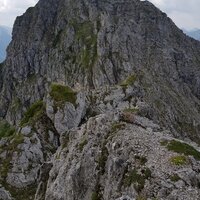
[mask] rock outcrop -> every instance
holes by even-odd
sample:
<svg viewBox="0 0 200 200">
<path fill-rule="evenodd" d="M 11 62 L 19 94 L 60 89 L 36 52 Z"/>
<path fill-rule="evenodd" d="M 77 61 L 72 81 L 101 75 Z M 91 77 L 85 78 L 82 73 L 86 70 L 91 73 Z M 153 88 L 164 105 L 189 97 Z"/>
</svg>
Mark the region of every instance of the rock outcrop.
<svg viewBox="0 0 200 200">
<path fill-rule="evenodd" d="M 200 104 L 199 82 L 200 72 L 200 43 L 188 37 L 163 13 L 147 1 L 131 0 L 112 0 L 108 1 L 98 0 L 40 0 L 34 8 L 29 8 L 24 15 L 16 19 L 13 31 L 13 39 L 8 49 L 8 57 L 0 66 L 0 198 L 4 200 L 10 199 L 61 200 L 81 199 L 86 200 L 117 200 L 162 199 L 195 200 L 199 198 L 200 190 L 200 154 L 199 150 L 200 138 L 199 132 Z"/>
<path fill-rule="evenodd" d="M 103 114 L 92 118 L 86 124 L 76 131 L 72 130 L 67 137 L 68 143 L 66 148 L 66 138 L 63 139 L 62 145 L 55 155 L 53 163 L 53 167 L 50 173 L 46 194 L 46 199 L 84 199 L 82 200 L 97 199 L 113 200 L 122 199 L 148 199 L 198 199 L 200 190 L 197 189 L 200 179 L 198 172 L 199 168 L 199 161 L 190 156 L 186 157 L 177 153 L 168 150 L 170 144 L 175 143 L 175 145 L 182 144 L 170 136 L 166 131 L 156 132 L 149 127 L 143 128 L 142 125 L 146 126 L 146 119 L 143 117 L 141 125 L 129 124 L 119 121 L 114 121 L 112 116 Z M 166 147 L 162 144 L 166 142 Z"/>
</svg>

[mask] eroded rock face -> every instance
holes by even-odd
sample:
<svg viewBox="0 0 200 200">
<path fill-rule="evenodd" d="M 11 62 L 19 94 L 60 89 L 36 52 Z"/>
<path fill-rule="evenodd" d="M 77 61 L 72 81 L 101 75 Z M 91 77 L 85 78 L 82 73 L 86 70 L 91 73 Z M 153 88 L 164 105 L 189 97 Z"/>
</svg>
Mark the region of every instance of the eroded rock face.
<svg viewBox="0 0 200 200">
<path fill-rule="evenodd" d="M 42 146 L 39 139 L 36 134 L 32 134 L 34 135 L 29 138 L 30 137 L 24 137 L 24 139 L 23 143 L 18 145 L 18 152 L 13 152 L 12 158 L 11 162 L 12 166 L 11 170 L 8 172 L 6 180 L 8 184 L 16 188 L 23 188 L 32 184 L 36 182 L 37 174 L 41 164 L 42 163 L 44 162 L 44 156 L 42 150 Z"/>
<path fill-rule="evenodd" d="M 49 177 L 49 173 L 52 167 L 52 162 L 46 162 L 44 163 L 43 163 L 40 169 L 39 180 L 36 193 L 35 195 L 35 199 L 40 200 L 46 199 L 45 198 L 46 188 Z"/>
<path fill-rule="evenodd" d="M 77 130 L 72 130 L 67 137 L 67 146 L 64 138 L 61 146 L 54 156 L 53 167 L 50 172 L 46 195 L 46 199 L 97 199 L 114 200 L 127 198 L 128 199 L 135 199 L 139 196 L 144 198 L 155 199 L 153 198 L 164 199 L 198 199 L 199 193 L 198 185 L 200 181 L 198 172 L 200 165 L 199 161 L 190 156 L 182 163 L 174 163 L 173 159 L 179 158 L 180 154 L 170 151 L 162 144 L 166 141 L 174 141 L 169 132 L 163 131 L 159 132 L 153 131 L 151 126 L 145 128 L 147 119 L 140 117 L 140 125 L 127 123 L 112 119 L 117 119 L 112 115 L 107 115 L 103 114 L 89 119 L 88 122 Z"/>
<path fill-rule="evenodd" d="M 88 102 L 86 98 L 86 92 L 81 91 L 76 94 L 76 100 L 75 104 L 68 102 L 63 103 L 63 105 L 56 107 L 56 102 L 50 96 L 48 97 L 46 107 L 47 115 L 53 122 L 55 126 L 55 127 L 59 134 L 63 134 L 64 133 L 68 130 L 79 125 L 86 114 L 86 111 L 88 107 Z"/>
</svg>

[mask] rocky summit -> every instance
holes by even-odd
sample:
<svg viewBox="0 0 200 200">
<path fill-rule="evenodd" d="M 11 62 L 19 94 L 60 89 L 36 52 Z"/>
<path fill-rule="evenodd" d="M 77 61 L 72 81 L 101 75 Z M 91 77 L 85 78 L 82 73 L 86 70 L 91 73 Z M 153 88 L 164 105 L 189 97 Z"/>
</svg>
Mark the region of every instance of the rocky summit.
<svg viewBox="0 0 200 200">
<path fill-rule="evenodd" d="M 200 53 L 200 42 L 185 35 L 167 16 L 148 1 L 128 0 L 40 0 L 35 7 L 29 8 L 23 16 L 17 17 L 14 25 L 11 42 L 7 50 L 7 58 L 0 66 L 0 199 L 5 200 L 196 200 L 200 199 Z"/>
</svg>

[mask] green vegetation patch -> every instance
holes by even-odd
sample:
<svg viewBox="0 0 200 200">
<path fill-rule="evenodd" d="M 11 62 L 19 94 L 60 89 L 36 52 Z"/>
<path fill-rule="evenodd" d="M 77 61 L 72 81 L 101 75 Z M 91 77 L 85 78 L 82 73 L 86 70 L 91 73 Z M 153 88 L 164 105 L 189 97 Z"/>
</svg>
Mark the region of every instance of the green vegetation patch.
<svg viewBox="0 0 200 200">
<path fill-rule="evenodd" d="M 108 157 L 109 153 L 107 147 L 106 148 L 107 141 L 104 141 L 104 142 L 101 147 L 101 154 L 98 159 L 98 166 L 100 170 L 100 173 L 103 174 L 105 173 L 105 167 Z"/>
<path fill-rule="evenodd" d="M 9 123 L 5 121 L 1 121 L 0 124 L 0 139 L 5 138 L 3 137 L 8 137 L 12 136 L 15 132 L 15 128 L 9 124 Z"/>
<path fill-rule="evenodd" d="M 99 198 L 98 199 L 98 194 L 95 192 L 93 192 L 92 195 L 91 200 L 98 200 Z"/>
<path fill-rule="evenodd" d="M 81 142 L 81 144 L 80 142 L 78 147 L 81 152 L 82 152 L 83 148 L 84 150 L 85 144 L 86 146 L 88 142 L 86 138 L 84 138 Z"/>
<path fill-rule="evenodd" d="M 167 149 L 171 151 L 173 151 L 177 153 L 181 153 L 185 155 L 185 156 L 189 156 L 189 155 L 194 157 L 196 160 L 200 160 L 200 152 L 198 151 L 193 147 L 188 144 L 174 140 L 170 140 L 172 141 L 168 141 L 166 145 Z"/>
<path fill-rule="evenodd" d="M 65 135 L 62 140 L 62 144 L 60 145 L 62 145 L 62 149 L 66 148 L 68 145 L 70 138 L 69 139 L 69 134 L 67 135 Z"/>
<path fill-rule="evenodd" d="M 134 108 L 128 108 L 124 109 L 123 113 L 124 112 L 129 112 L 127 113 L 137 114 L 139 111 L 140 110 L 136 107 L 132 107 Z"/>
<path fill-rule="evenodd" d="M 124 185 L 125 187 L 129 187 L 133 184 L 134 184 L 134 188 L 135 188 L 137 192 L 139 192 L 143 189 L 145 184 L 145 180 L 151 177 L 151 172 L 149 168 L 145 168 L 140 171 L 142 172 L 140 172 L 136 169 L 134 169 L 129 172 L 125 175 L 124 181 Z"/>
<path fill-rule="evenodd" d="M 95 191 L 92 193 L 91 200 L 102 200 L 102 197 L 100 185 L 98 182 L 95 187 Z"/>
<path fill-rule="evenodd" d="M 87 68 L 91 70 L 94 65 L 96 61 L 98 56 L 97 51 L 97 34 L 94 33 L 94 25 L 90 22 L 89 21 L 81 24 L 80 25 L 76 33 L 76 36 L 78 40 L 82 41 L 85 46 L 82 51 L 81 54 L 81 63 L 84 68 Z"/>
<path fill-rule="evenodd" d="M 55 83 L 53 83 L 52 85 L 51 83 L 51 88 L 50 95 L 54 100 L 56 104 L 56 106 L 61 107 L 62 107 L 65 102 L 69 102 L 73 104 L 74 105 L 76 105 L 76 92 L 73 91 L 70 87 Z"/>
<path fill-rule="evenodd" d="M 86 46 L 87 45 L 91 45 L 95 42 L 92 40 L 97 39 L 93 37 L 95 36 L 96 38 L 96 35 L 94 33 L 94 26 L 92 22 L 88 21 L 85 22 L 81 23 L 80 22 L 79 26 L 76 31 L 76 37 L 79 39 L 83 40 Z"/>
<path fill-rule="evenodd" d="M 170 176 L 170 180 L 173 182 L 176 182 L 182 179 L 176 174 L 174 174 Z"/>
<path fill-rule="evenodd" d="M 35 193 L 36 193 L 37 185 L 35 184 L 33 184 L 27 187 L 22 189 L 16 188 L 12 186 L 11 186 L 5 182 L 1 185 L 3 185 L 3 187 L 11 193 L 12 197 L 14 197 L 15 200 L 30 200 L 34 199 Z"/>
<path fill-rule="evenodd" d="M 187 164 L 187 160 L 186 156 L 180 155 L 178 156 L 174 156 L 170 158 L 170 160 L 171 164 L 179 166 Z"/>
<path fill-rule="evenodd" d="M 61 36 L 63 32 L 63 30 L 59 30 L 59 32 L 57 33 L 53 42 L 53 48 L 56 48 L 57 46 L 61 41 Z"/>
<path fill-rule="evenodd" d="M 95 26 L 95 22 L 90 21 L 78 22 L 77 19 L 73 19 L 69 22 L 74 29 L 74 34 L 75 32 L 74 39 L 74 44 L 77 44 L 83 48 L 76 49 L 76 52 L 72 51 L 69 55 L 68 54 L 66 60 L 71 59 L 72 63 L 76 63 L 76 65 L 79 65 L 81 69 L 84 73 L 86 73 L 89 84 L 93 87 L 93 79 L 92 81 L 93 73 L 93 69 L 97 60 L 98 60 L 98 49 L 97 47 L 98 37 Z"/>
<path fill-rule="evenodd" d="M 2 161 L 1 169 L 0 170 L 1 177 L 4 181 L 6 179 L 9 169 L 11 169 L 12 166 L 11 163 L 12 156 L 11 158 L 10 154 L 7 154 L 7 158 Z"/>
<path fill-rule="evenodd" d="M 14 111 L 14 112 L 18 110 L 22 105 L 21 100 L 20 99 L 16 97 L 17 98 L 14 98 L 12 103 L 11 106 L 12 111 Z"/>
<path fill-rule="evenodd" d="M 44 101 L 38 101 L 36 102 L 30 106 L 24 115 L 23 119 L 21 121 L 20 125 L 23 126 L 27 124 L 35 122 L 39 118 L 44 114 L 45 110 L 45 106 L 43 102 Z"/>
<path fill-rule="evenodd" d="M 115 133 L 119 130 L 121 130 L 125 128 L 125 124 L 120 122 L 117 122 L 113 123 L 111 127 L 111 131 L 109 132 L 114 133 Z"/>
<path fill-rule="evenodd" d="M 160 141 L 160 145 L 162 146 L 166 146 L 168 144 L 168 140 L 165 139 L 165 140 Z"/>
<path fill-rule="evenodd" d="M 16 150 L 16 149 L 18 145 L 23 143 L 24 141 L 24 136 L 22 134 L 18 133 L 14 135 L 13 136 L 11 142 L 11 143 L 8 148 L 10 149 L 8 150 L 14 150 L 12 151 Z"/>
<path fill-rule="evenodd" d="M 35 74 L 29 74 L 26 81 L 27 83 L 34 84 L 37 80 L 37 75 Z"/>
<path fill-rule="evenodd" d="M 76 20 L 72 20 L 74 21 L 71 21 L 71 25 L 74 27 L 75 31 L 75 38 L 84 45 L 84 46 L 79 55 L 78 54 L 82 67 L 88 69 L 90 69 L 91 70 L 96 61 L 98 57 L 97 50 L 97 34 L 93 31 L 95 30 L 94 25 L 91 21 L 86 21 L 82 23 L 78 23 Z"/>
<path fill-rule="evenodd" d="M 199 127 L 198 126 L 194 126 L 193 122 L 189 121 L 186 119 L 185 118 L 182 114 L 183 113 L 179 113 L 180 118 L 185 119 L 182 121 L 177 120 L 174 124 L 174 128 L 175 127 L 177 131 L 181 132 L 185 132 L 189 134 L 187 135 L 194 141 L 199 142 L 198 136 L 197 138 L 196 135 L 198 129 L 199 131 Z M 177 104 L 180 104 L 180 102 L 179 100 Z"/>
<path fill-rule="evenodd" d="M 137 79 L 137 77 L 134 73 L 132 76 L 131 74 L 128 78 L 127 76 L 127 79 L 123 81 L 120 85 L 120 86 L 125 87 L 130 86 L 128 85 L 133 85 Z"/>
<path fill-rule="evenodd" d="M 96 192 L 93 192 L 92 195 L 91 200 L 101 200 L 101 199 L 100 195 Z"/>
<path fill-rule="evenodd" d="M 142 156 L 140 156 L 136 155 L 135 158 L 135 159 L 139 161 L 140 165 L 145 165 L 147 161 L 148 161 L 146 157 Z"/>
<path fill-rule="evenodd" d="M 144 196 L 140 195 L 135 199 L 138 200 L 146 200 L 148 199 Z"/>
</svg>

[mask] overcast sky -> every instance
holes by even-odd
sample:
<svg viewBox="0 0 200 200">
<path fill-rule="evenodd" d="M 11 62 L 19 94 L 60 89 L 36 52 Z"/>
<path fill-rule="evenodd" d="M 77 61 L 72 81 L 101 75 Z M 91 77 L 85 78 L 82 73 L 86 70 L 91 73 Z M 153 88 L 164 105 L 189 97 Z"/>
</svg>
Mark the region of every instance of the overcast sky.
<svg viewBox="0 0 200 200">
<path fill-rule="evenodd" d="M 0 25 L 3 25 L 12 27 L 15 19 L 17 16 L 21 15 L 25 12 L 28 7 L 33 6 L 35 5 L 38 0 L 0 0 Z"/>
<path fill-rule="evenodd" d="M 153 3 L 168 15 L 180 28 L 190 29 L 199 28 L 200 30 L 200 0 L 148 0 L 151 1 Z"/>
<path fill-rule="evenodd" d="M 181 28 L 189 29 L 200 28 L 200 0 L 148 0 L 153 3 L 163 11 L 167 13 L 170 18 L 172 18 L 175 23 Z M 12 27 L 14 20 L 17 16 L 22 15 L 28 7 L 33 6 L 35 5 L 38 0 L 0 0 L 0 25 L 6 25 Z"/>
</svg>

